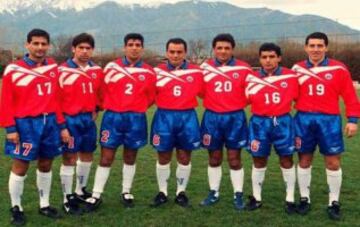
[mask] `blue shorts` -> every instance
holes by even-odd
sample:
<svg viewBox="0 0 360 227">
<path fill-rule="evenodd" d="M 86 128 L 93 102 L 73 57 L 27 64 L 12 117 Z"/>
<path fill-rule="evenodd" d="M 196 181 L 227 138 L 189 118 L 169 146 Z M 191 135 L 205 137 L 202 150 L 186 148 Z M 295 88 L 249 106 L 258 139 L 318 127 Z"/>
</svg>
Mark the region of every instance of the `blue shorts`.
<svg viewBox="0 0 360 227">
<path fill-rule="evenodd" d="M 158 109 L 155 114 L 152 122 L 151 131 L 151 143 L 155 149 L 159 152 L 164 152 L 171 151 L 175 148 L 189 151 L 200 148 L 200 137 L 199 122 L 196 113 L 194 109 L 188 110 L 172 110 Z"/>
<path fill-rule="evenodd" d="M 334 155 L 342 153 L 344 150 L 344 144 L 342 132 L 342 121 L 340 115 L 331 115 L 327 114 L 315 113 L 297 112 L 295 119 L 295 146 L 299 153 L 313 153 L 315 150 L 317 145 L 319 145 L 320 151 L 323 155 Z"/>
<path fill-rule="evenodd" d="M 81 151 L 84 152 L 94 152 L 96 149 L 96 144 L 97 132 L 96 125 L 92 117 L 92 112 L 82 113 L 73 116 L 65 115 L 66 122 L 66 126 L 70 133 L 71 139 L 69 143 L 64 147 L 64 151 L 74 153 Z"/>
<path fill-rule="evenodd" d="M 254 115 L 250 118 L 249 127 L 249 141 L 248 150 L 252 155 L 254 157 L 268 157 L 270 154 L 272 145 L 274 146 L 275 150 L 279 156 L 288 156 L 294 153 L 295 144 L 294 127 L 294 123 L 293 119 L 289 114 L 276 117 L 267 117 Z"/>
<path fill-rule="evenodd" d="M 100 143 L 101 147 L 103 147 L 116 150 L 120 145 L 124 145 L 125 148 L 128 148 L 133 150 L 137 150 L 147 144 L 147 122 L 145 113 L 129 112 L 115 112 L 107 110 L 104 114 L 101 125 L 100 134 Z"/>
<path fill-rule="evenodd" d="M 60 133 L 60 128 L 57 123 L 55 114 L 51 114 L 47 115 L 43 115 L 35 117 L 28 117 L 15 119 L 16 125 L 16 129 L 19 134 L 20 140 L 19 146 L 15 146 L 17 145 L 6 140 L 5 147 L 5 154 L 9 155 L 10 157 L 27 161 L 31 161 L 36 160 L 39 158 L 51 159 L 63 153 L 62 152 Z"/>
<path fill-rule="evenodd" d="M 246 116 L 243 110 L 225 113 L 217 113 L 209 110 L 205 110 L 201 125 L 202 146 L 207 149 L 211 151 L 218 150 L 222 150 L 224 145 L 229 149 L 241 149 L 242 147 L 246 147 L 248 138 L 248 129 L 246 121 Z"/>
</svg>

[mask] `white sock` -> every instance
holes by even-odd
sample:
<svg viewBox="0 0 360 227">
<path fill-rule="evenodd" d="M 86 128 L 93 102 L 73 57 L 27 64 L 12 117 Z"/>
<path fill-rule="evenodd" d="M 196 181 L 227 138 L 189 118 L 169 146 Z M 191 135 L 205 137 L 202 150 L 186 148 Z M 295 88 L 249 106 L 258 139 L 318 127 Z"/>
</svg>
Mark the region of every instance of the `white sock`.
<svg viewBox="0 0 360 227">
<path fill-rule="evenodd" d="M 36 181 L 39 194 L 40 198 L 40 208 L 48 207 L 50 205 L 49 202 L 50 193 L 51 189 L 52 175 L 52 171 L 46 172 L 41 172 L 37 169 L 36 174 L 37 172 L 37 177 Z"/>
<path fill-rule="evenodd" d="M 122 187 L 122 193 L 130 193 L 132 186 L 132 185 L 136 170 L 136 164 L 132 165 L 129 165 L 124 163 L 123 166 L 123 170 L 122 174 L 123 178 Z"/>
<path fill-rule="evenodd" d="M 62 188 L 63 193 L 64 197 L 64 203 L 68 202 L 66 196 L 67 195 L 72 194 L 72 190 L 73 180 L 74 171 L 75 167 L 73 166 L 67 166 L 62 164 L 60 170 L 60 176 Z"/>
<path fill-rule="evenodd" d="M 177 190 L 176 194 L 177 196 L 180 192 L 185 191 L 190 177 L 191 172 L 191 168 L 192 166 L 190 162 L 188 165 L 183 165 L 179 163 L 177 163 L 176 175 L 177 181 Z"/>
<path fill-rule="evenodd" d="M 12 172 L 10 172 L 9 180 L 8 184 L 10 197 L 11 199 L 11 203 L 12 207 L 17 206 L 19 206 L 20 211 L 23 211 L 23 209 L 21 205 L 21 197 L 23 193 L 24 185 L 24 181 L 26 178 L 26 176 L 19 176 Z"/>
<path fill-rule="evenodd" d="M 330 204 L 334 201 L 339 201 L 340 192 L 342 181 L 342 171 L 341 169 L 333 171 L 333 170 L 326 169 L 327 181 L 329 188 L 329 206 L 333 204 Z"/>
<path fill-rule="evenodd" d="M 91 168 L 92 162 L 83 162 L 79 159 L 77 160 L 76 171 L 76 188 L 75 190 L 76 194 L 80 195 L 84 195 L 83 194 L 82 188 L 87 186 L 89 175 Z"/>
<path fill-rule="evenodd" d="M 106 167 L 98 166 L 96 170 L 94 184 L 93 188 L 92 197 L 97 198 L 99 199 L 104 189 L 106 183 L 108 179 L 110 172 L 110 167 Z"/>
<path fill-rule="evenodd" d="M 286 188 L 286 201 L 289 202 L 294 202 L 294 194 L 295 190 L 296 176 L 294 164 L 291 168 L 287 169 L 281 167 L 281 169 Z"/>
<path fill-rule="evenodd" d="M 263 182 L 265 177 L 266 167 L 262 168 L 255 168 L 255 166 L 253 166 L 252 169 L 252 185 L 253 195 L 257 201 L 261 201 L 262 199 L 261 195 Z"/>
<path fill-rule="evenodd" d="M 233 185 L 234 193 L 239 192 L 243 192 L 244 173 L 244 169 L 242 168 L 238 170 L 236 170 L 230 169 L 230 174 L 232 185 Z"/>
<path fill-rule="evenodd" d="M 168 180 L 170 176 L 170 163 L 166 164 L 167 165 L 162 165 L 157 162 L 156 165 L 156 170 L 157 178 L 159 189 L 159 191 L 164 193 L 167 197 L 167 190 Z"/>
<path fill-rule="evenodd" d="M 308 168 L 301 168 L 298 164 L 297 171 L 298 184 L 299 186 L 300 196 L 303 197 L 308 198 L 309 204 L 310 202 L 310 193 L 311 175 L 311 171 L 312 167 L 311 166 Z"/>
<path fill-rule="evenodd" d="M 210 190 L 212 190 L 216 191 L 216 192 L 215 196 L 219 196 L 219 192 L 220 184 L 222 176 L 222 168 L 221 166 L 215 167 L 211 167 L 209 164 L 208 169 L 208 178 Z"/>
</svg>

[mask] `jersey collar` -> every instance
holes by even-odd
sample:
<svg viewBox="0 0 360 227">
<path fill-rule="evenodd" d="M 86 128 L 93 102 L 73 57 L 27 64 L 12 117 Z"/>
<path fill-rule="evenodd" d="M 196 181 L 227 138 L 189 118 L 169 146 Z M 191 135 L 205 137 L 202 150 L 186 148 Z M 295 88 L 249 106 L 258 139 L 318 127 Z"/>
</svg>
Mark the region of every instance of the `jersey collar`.
<svg viewBox="0 0 360 227">
<path fill-rule="evenodd" d="M 274 75 L 281 75 L 282 73 L 282 69 L 279 65 L 275 70 L 273 74 Z M 264 77 L 268 76 L 268 73 L 262 68 L 261 67 L 260 71 L 259 71 L 261 76 Z"/>
<path fill-rule="evenodd" d="M 72 68 L 80 68 L 80 66 L 72 59 L 68 59 L 66 62 L 69 67 Z M 88 65 L 91 67 L 95 65 L 94 64 L 92 61 L 88 61 Z"/>
<path fill-rule="evenodd" d="M 328 66 L 329 64 L 329 58 L 325 56 L 325 57 L 322 62 L 319 63 L 318 66 Z M 307 58 L 305 64 L 306 62 L 306 67 L 309 68 L 315 67 L 314 66 L 313 62 L 312 64 L 311 62 L 309 58 Z"/>
<path fill-rule="evenodd" d="M 222 64 L 216 57 L 215 60 L 215 66 L 219 67 L 220 66 L 224 65 L 229 66 L 235 66 L 235 64 L 236 62 L 234 57 L 232 57 L 224 64 Z"/>
<path fill-rule="evenodd" d="M 143 61 L 141 59 L 136 62 L 136 63 L 132 65 L 130 62 L 126 57 L 125 55 L 122 60 L 123 65 L 127 66 L 131 66 L 139 68 L 142 67 L 143 63 Z"/>
<path fill-rule="evenodd" d="M 29 58 L 29 54 L 28 53 L 24 55 L 23 59 L 24 61 L 28 66 L 35 67 L 38 63 Z M 40 64 L 44 65 L 48 65 L 47 59 L 43 59 L 45 60 Z"/>
<path fill-rule="evenodd" d="M 182 69 L 187 69 L 188 67 L 188 63 L 185 59 L 182 64 L 178 67 L 176 67 L 173 65 L 168 61 L 167 60 L 166 66 L 167 64 L 167 69 L 173 71 L 171 70 Z"/>
</svg>

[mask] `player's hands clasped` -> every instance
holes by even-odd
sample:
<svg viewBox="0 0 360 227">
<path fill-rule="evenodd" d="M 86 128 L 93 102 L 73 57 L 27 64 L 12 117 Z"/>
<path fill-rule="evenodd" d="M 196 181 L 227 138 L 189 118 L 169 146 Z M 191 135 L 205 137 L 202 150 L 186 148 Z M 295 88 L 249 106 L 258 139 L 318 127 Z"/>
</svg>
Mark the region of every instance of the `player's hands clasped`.
<svg viewBox="0 0 360 227">
<path fill-rule="evenodd" d="M 69 129 L 62 129 L 61 132 L 61 138 L 62 142 L 66 144 L 69 143 L 71 136 L 68 130 Z"/>
</svg>

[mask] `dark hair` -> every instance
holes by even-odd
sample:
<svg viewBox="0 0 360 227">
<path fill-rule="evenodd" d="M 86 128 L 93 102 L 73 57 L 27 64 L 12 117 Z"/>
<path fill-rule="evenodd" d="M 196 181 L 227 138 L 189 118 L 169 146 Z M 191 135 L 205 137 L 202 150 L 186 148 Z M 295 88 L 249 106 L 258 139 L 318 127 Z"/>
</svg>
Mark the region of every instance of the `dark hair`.
<svg viewBox="0 0 360 227">
<path fill-rule="evenodd" d="M 90 45 L 93 49 L 95 46 L 95 42 L 93 36 L 87 33 L 82 33 L 77 35 L 73 38 L 72 42 L 72 46 L 75 47 L 80 44 L 82 43 L 86 43 Z"/>
<path fill-rule="evenodd" d="M 48 41 L 46 42 L 50 43 L 50 36 L 48 32 L 44 30 L 36 28 L 34 29 L 32 29 L 27 35 L 27 41 L 29 44 L 32 40 L 32 37 L 43 37 Z"/>
<path fill-rule="evenodd" d="M 228 33 L 222 33 L 215 36 L 215 37 L 212 42 L 212 47 L 215 48 L 217 42 L 219 42 L 224 41 L 222 42 L 227 42 L 231 43 L 232 48 L 236 47 L 235 46 L 235 41 L 232 35 Z"/>
<path fill-rule="evenodd" d="M 144 38 L 141 34 L 137 33 L 129 33 L 125 35 L 124 40 L 124 45 L 126 46 L 129 40 L 132 39 L 136 40 L 140 40 L 142 46 L 144 46 Z"/>
<path fill-rule="evenodd" d="M 273 43 L 264 43 L 260 46 L 259 51 L 259 57 L 261 54 L 261 52 L 266 51 L 273 51 L 278 55 L 276 56 L 280 56 L 282 55 L 281 50 L 281 48 L 277 45 Z"/>
<path fill-rule="evenodd" d="M 186 53 L 187 51 L 187 44 L 185 40 L 181 38 L 172 38 L 168 40 L 166 44 L 166 51 L 167 51 L 170 44 L 170 43 L 177 44 L 182 44 L 184 47 Z"/>
<path fill-rule="evenodd" d="M 306 45 L 307 45 L 309 41 L 309 39 L 320 39 L 324 40 L 325 45 L 328 46 L 329 40 L 328 42 L 328 38 L 326 34 L 321 32 L 315 32 L 310 34 L 306 37 L 305 44 Z"/>
</svg>

